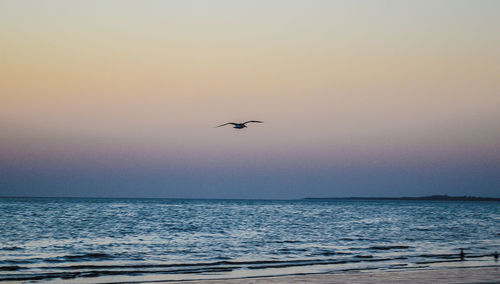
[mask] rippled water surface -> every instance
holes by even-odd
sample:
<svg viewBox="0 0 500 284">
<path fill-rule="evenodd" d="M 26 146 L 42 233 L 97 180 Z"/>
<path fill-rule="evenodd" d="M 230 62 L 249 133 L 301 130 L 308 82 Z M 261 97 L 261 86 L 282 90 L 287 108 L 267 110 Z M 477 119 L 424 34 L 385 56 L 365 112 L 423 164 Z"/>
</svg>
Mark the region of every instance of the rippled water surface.
<svg viewBox="0 0 500 284">
<path fill-rule="evenodd" d="M 331 201 L 310 200 L 292 201 L 204 200 L 132 199 L 2 198 L 0 204 L 0 280 L 30 280 L 86 282 L 141 281 L 168 279 L 200 279 L 278 274 L 338 271 L 354 269 L 403 269 L 433 266 L 494 265 L 492 253 L 500 250 L 500 203 L 494 202 L 368 201 L 341 200 Z M 458 254 L 461 247 L 467 255 L 462 262 Z"/>
</svg>

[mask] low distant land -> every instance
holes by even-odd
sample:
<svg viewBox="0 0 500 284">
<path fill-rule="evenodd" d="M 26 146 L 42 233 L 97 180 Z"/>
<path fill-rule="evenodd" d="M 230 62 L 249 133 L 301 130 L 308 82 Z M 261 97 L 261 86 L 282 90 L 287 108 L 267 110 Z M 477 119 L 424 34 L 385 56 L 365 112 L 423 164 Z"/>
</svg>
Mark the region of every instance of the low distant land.
<svg viewBox="0 0 500 284">
<path fill-rule="evenodd" d="M 432 196 L 412 197 L 336 197 L 314 198 L 304 198 L 304 200 L 412 200 L 433 201 L 500 201 L 500 198 L 487 197 L 465 196 L 459 196 L 437 195 L 430 195 Z"/>
<path fill-rule="evenodd" d="M 432 196 L 412 197 L 310 197 L 295 199 L 264 199 L 232 198 L 205 198 L 179 197 L 175 198 L 169 197 L 129 197 L 125 196 L 111 197 L 87 196 L 4 196 L 0 195 L 0 198 L 17 198 L 24 199 L 28 198 L 39 199 L 108 199 L 157 199 L 180 200 L 404 200 L 427 201 L 500 201 L 500 197 L 488 197 L 466 196 L 430 195 Z"/>
</svg>

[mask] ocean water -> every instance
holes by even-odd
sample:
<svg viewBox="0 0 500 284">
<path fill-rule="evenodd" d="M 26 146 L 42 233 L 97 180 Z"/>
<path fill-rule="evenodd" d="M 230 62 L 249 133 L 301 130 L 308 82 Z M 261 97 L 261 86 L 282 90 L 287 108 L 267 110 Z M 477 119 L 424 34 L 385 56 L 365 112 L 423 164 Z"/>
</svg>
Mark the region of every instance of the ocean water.
<svg viewBox="0 0 500 284">
<path fill-rule="evenodd" d="M 125 281 L 142 281 L 225 278 L 375 269 L 376 270 L 498 265 L 492 255 L 495 251 L 500 252 L 500 202 L 399 201 L 341 200 L 328 201 L 322 200 L 272 201 L 260 200 L 201 200 L 133 199 L 39 198 L 0 198 L 0 281 L 26 281 L 86 283 L 109 283 Z M 460 260 L 459 248 L 464 248 L 465 260 Z"/>
</svg>

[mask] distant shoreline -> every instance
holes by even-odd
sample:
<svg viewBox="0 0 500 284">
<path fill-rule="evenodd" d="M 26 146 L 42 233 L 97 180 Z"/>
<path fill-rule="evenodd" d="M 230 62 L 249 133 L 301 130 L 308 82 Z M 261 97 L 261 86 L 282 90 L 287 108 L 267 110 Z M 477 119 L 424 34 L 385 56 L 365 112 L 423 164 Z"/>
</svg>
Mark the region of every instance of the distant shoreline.
<svg viewBox="0 0 500 284">
<path fill-rule="evenodd" d="M 157 199 L 164 200 L 215 200 L 228 201 L 232 200 L 249 201 L 290 201 L 313 200 L 384 200 L 417 201 L 496 201 L 494 202 L 500 201 L 500 197 L 488 197 L 466 196 L 431 195 L 433 196 L 411 197 L 310 197 L 294 199 L 279 199 L 273 198 L 267 199 L 245 198 L 193 198 L 171 197 L 99 197 L 91 196 L 87 197 L 83 196 L 0 196 L 0 199 L 27 199 L 31 198 L 36 199 L 138 199 L 153 200 Z"/>
<path fill-rule="evenodd" d="M 485 197 L 467 196 L 459 196 L 437 195 L 431 195 L 433 196 L 411 197 L 337 197 L 315 198 L 304 198 L 304 200 L 400 200 L 433 201 L 500 201 L 500 198 Z"/>
</svg>

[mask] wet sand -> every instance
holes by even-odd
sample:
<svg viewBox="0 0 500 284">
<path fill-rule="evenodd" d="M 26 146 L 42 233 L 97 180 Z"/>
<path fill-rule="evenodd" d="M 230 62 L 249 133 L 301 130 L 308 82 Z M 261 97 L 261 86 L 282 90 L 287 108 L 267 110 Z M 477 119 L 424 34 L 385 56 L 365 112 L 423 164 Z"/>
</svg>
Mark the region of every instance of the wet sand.
<svg viewBox="0 0 500 284">
<path fill-rule="evenodd" d="M 283 284 L 288 283 L 434 283 L 500 283 L 500 266 L 492 267 L 456 268 L 433 270 L 415 270 L 375 272 L 350 272 L 342 273 L 320 274 L 297 275 L 289 276 L 264 277 L 235 279 L 215 280 L 181 281 L 182 283 L 199 284 L 197 283 L 219 284 L 238 283 L 242 284 L 259 283 Z M 173 283 L 171 282 L 159 282 L 162 283 Z"/>
</svg>

